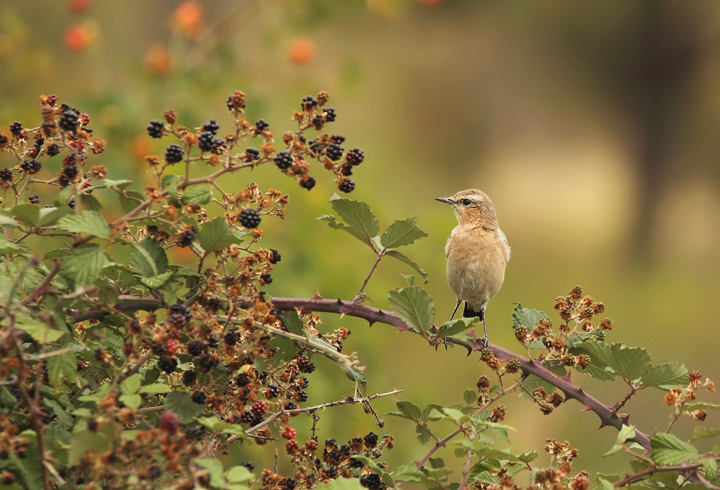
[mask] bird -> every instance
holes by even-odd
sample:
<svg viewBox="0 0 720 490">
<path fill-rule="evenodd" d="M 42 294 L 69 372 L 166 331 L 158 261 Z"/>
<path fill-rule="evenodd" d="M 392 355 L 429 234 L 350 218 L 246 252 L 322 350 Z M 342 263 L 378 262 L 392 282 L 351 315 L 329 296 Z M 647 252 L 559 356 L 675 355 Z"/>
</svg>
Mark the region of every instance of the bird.
<svg viewBox="0 0 720 490">
<path fill-rule="evenodd" d="M 447 278 L 449 286 L 458 299 L 450 319 L 453 319 L 461 302 L 465 302 L 463 317 L 479 317 L 483 324 L 484 334 L 481 340 L 484 346 L 488 346 L 487 324 L 485 313 L 488 301 L 498 293 L 503 283 L 506 266 L 510 258 L 510 248 L 506 236 L 500 229 L 494 205 L 486 194 L 476 189 L 470 189 L 457 192 L 452 196 L 435 200 L 452 205 L 458 224 L 452 231 L 445 248 L 447 260 Z"/>
</svg>

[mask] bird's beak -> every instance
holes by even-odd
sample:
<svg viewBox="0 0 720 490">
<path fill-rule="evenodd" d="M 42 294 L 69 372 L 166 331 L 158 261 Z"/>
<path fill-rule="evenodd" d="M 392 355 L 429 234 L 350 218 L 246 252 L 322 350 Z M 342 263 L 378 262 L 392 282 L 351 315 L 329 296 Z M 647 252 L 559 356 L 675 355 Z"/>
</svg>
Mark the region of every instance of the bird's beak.
<svg viewBox="0 0 720 490">
<path fill-rule="evenodd" d="M 436 200 L 444 203 L 451 204 L 452 204 L 452 200 L 449 198 L 436 198 Z"/>
</svg>

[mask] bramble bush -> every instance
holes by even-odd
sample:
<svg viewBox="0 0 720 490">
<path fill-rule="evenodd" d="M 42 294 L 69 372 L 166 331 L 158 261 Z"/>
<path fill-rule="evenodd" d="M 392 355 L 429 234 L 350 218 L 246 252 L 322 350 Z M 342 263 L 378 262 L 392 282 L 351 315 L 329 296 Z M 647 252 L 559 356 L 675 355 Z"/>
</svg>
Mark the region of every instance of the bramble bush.
<svg viewBox="0 0 720 490">
<path fill-rule="evenodd" d="M 140 190 L 130 180 L 112 180 L 101 163 L 106 143 L 91 130 L 90 116 L 50 96 L 41 96 L 41 123 L 31 128 L 14 121 L 0 137 L 2 156 L 16 165 L 0 169 L 2 196 L 0 253 L 0 484 L 5 488 L 345 488 L 383 489 L 404 483 L 433 488 L 615 488 L 633 485 L 655 488 L 717 487 L 718 446 L 703 453 L 694 442 L 720 436 L 720 429 L 698 425 L 689 443 L 670 433 L 675 421 L 687 415 L 701 421 L 720 406 L 696 400 L 701 389 L 714 390 L 712 382 L 678 362 L 654 364 L 645 349 L 607 341 L 613 323 L 603 315 L 605 306 L 576 287 L 555 300 L 556 320 L 541 311 L 515 306 L 512 323 L 522 355 L 493 344 L 485 348 L 474 338 L 475 319 L 460 319 L 436 325 L 433 301 L 412 275 L 405 276 L 409 284 L 388 292 L 389 311 L 367 305 L 365 289 L 381 261 L 391 256 L 426 281 L 425 271 L 403 252 L 405 248 L 426 235 L 413 218 L 400 219 L 382 229 L 367 203 L 332 195 L 332 214 L 318 218 L 360 240 L 376 260 L 355 296 L 347 299 L 269 297 L 263 290 L 281 259 L 279 251 L 262 247 L 262 221 L 283 216 L 289 199 L 283 192 L 254 183 L 237 192 L 222 187 L 221 176 L 269 164 L 309 191 L 324 170 L 344 194 L 355 189 L 351 177 L 365 158 L 363 150 L 345 144 L 345 137 L 325 132 L 336 117 L 326 92 L 304 98 L 292 117 L 295 127 L 278 137 L 263 118 L 253 123 L 244 119 L 245 93 L 236 90 L 226 101 L 233 122 L 224 134 L 214 119 L 194 128 L 182 127 L 172 110 L 146 125 L 149 136 L 168 141 L 165 154 L 146 158 L 154 183 Z M 353 316 L 423 337 L 431 348 L 453 349 L 483 360 L 487 370 L 457 405 L 420 407 L 401 399 L 392 414 L 416 426 L 418 460 L 392 468 L 383 457 L 395 444 L 412 445 L 384 433 L 372 400 L 401 392 L 366 394 L 362 362 L 345 348 L 351 334 L 344 326 L 331 331 L 321 325 L 320 313 Z M 547 416 L 562 403 L 576 401 L 619 432 L 611 453 L 625 452 L 630 464 L 626 475 L 591 475 L 572 466 L 577 452 L 569 443 L 548 438 L 542 450 L 550 454 L 550 466 L 535 466 L 538 450 L 519 454 L 507 449 L 509 431 L 501 398 L 517 393 Z M 318 440 L 314 427 L 302 434 L 293 425 L 294 417 L 333 417 L 333 406 L 354 405 L 377 419 L 378 433 L 358 434 L 350 440 Z M 639 390 L 662 389 L 671 416 L 667 430 L 650 435 L 629 421 L 625 405 Z M 306 404 L 317 356 L 324 356 L 347 375 L 351 396 L 314 405 Z M 262 468 L 224 457 L 232 444 L 273 445 L 288 471 L 274 466 Z M 575 384 L 583 376 L 626 385 L 626 396 L 612 405 L 605 404 Z M 171 264 L 167 250 L 176 247 L 189 250 L 192 261 Z M 41 206 L 38 194 L 53 188 L 52 204 Z M 123 216 L 111 220 L 105 209 L 115 204 Z"/>
</svg>

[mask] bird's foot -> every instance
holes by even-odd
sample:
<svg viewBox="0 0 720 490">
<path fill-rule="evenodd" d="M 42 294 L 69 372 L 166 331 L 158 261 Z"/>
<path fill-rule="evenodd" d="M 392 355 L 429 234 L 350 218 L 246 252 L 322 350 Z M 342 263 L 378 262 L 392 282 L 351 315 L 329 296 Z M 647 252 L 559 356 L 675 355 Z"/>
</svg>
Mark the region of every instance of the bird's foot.
<svg viewBox="0 0 720 490">
<path fill-rule="evenodd" d="M 489 341 L 487 336 L 486 334 L 481 338 L 480 338 L 478 342 L 481 346 L 482 348 L 486 348 L 489 347 Z"/>
</svg>

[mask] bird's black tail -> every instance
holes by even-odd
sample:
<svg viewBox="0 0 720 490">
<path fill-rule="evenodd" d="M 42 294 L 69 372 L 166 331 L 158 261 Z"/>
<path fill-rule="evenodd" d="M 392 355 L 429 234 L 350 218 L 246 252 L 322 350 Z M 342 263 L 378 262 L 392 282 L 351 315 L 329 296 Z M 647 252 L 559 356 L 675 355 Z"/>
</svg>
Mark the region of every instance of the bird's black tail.
<svg viewBox="0 0 720 490">
<path fill-rule="evenodd" d="M 465 302 L 464 306 L 463 317 L 477 317 L 481 319 L 479 320 L 484 322 L 484 309 L 481 308 L 479 311 L 475 311 L 469 306 L 467 302 Z"/>
</svg>

